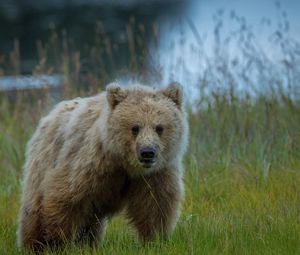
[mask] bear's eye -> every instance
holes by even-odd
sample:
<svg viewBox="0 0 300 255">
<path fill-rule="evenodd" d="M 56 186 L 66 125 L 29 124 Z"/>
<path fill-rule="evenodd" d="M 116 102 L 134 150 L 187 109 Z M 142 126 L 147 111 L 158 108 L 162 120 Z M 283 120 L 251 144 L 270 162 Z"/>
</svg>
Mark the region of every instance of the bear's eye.
<svg viewBox="0 0 300 255">
<path fill-rule="evenodd" d="M 133 135 L 136 136 L 137 136 L 138 132 L 139 134 L 140 127 L 138 125 L 134 125 L 136 126 L 133 126 L 131 130 Z"/>
<path fill-rule="evenodd" d="M 156 126 L 156 131 L 159 136 L 162 135 L 164 129 L 161 125 L 157 125 L 159 126 Z"/>
</svg>

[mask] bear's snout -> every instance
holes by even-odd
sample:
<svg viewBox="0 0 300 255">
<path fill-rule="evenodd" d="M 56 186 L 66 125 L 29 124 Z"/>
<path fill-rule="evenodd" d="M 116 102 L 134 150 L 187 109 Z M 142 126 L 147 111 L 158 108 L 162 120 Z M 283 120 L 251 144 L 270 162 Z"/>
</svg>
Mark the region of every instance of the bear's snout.
<svg viewBox="0 0 300 255">
<path fill-rule="evenodd" d="M 144 147 L 139 150 L 139 161 L 145 166 L 143 167 L 149 168 L 155 163 L 157 156 L 157 148 L 155 147 Z"/>
</svg>

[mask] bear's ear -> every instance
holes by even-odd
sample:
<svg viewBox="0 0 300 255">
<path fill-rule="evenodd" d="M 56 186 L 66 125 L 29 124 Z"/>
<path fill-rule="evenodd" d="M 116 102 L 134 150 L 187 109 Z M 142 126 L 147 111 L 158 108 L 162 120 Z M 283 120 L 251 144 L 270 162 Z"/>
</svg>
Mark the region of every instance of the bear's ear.
<svg viewBox="0 0 300 255">
<path fill-rule="evenodd" d="M 106 89 L 107 95 L 107 99 L 111 108 L 112 109 L 113 109 L 122 101 L 126 98 L 128 93 L 123 89 L 116 83 L 112 83 L 108 85 L 107 85 Z"/>
<path fill-rule="evenodd" d="M 171 82 L 167 87 L 160 91 L 164 94 L 163 95 L 170 99 L 176 104 L 179 109 L 181 109 L 182 105 L 183 97 L 182 89 L 180 84 L 176 82 Z"/>
</svg>

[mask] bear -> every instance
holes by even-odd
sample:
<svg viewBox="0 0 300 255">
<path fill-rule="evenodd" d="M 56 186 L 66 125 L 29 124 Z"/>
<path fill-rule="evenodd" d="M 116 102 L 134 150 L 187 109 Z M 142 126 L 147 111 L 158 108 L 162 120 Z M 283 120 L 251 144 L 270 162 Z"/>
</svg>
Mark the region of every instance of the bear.
<svg viewBox="0 0 300 255">
<path fill-rule="evenodd" d="M 20 249 L 32 250 L 38 253 L 45 249 L 62 248 L 68 242 L 76 244 L 87 244 L 93 247 L 98 245 L 103 237 L 107 221 L 118 213 L 122 212 L 136 231 L 140 240 L 145 241 L 153 239 L 156 235 L 167 237 L 171 234 L 178 220 L 184 195 L 183 176 L 183 157 L 187 147 L 188 131 L 187 115 L 185 110 L 181 85 L 174 82 L 164 88 L 154 88 L 139 84 L 124 86 L 114 83 L 109 84 L 104 91 L 95 96 L 70 100 L 61 102 L 46 116 L 41 119 L 36 130 L 27 146 L 22 189 L 22 194 L 17 233 L 17 242 Z"/>
</svg>

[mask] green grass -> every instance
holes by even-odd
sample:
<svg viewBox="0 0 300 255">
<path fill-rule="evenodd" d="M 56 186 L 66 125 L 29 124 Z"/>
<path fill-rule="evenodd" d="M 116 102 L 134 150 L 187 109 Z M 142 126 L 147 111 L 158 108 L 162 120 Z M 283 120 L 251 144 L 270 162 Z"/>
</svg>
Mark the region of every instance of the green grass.
<svg viewBox="0 0 300 255">
<path fill-rule="evenodd" d="M 261 97 L 254 102 L 247 99 L 230 99 L 219 94 L 214 100 L 207 101 L 207 106 L 190 113 L 190 139 L 189 148 L 185 161 L 186 170 L 185 179 L 186 195 L 181 217 L 174 233 L 169 240 L 155 240 L 147 244 L 141 244 L 122 216 L 116 218 L 109 225 L 104 241 L 94 254 L 300 254 L 300 103 L 283 97 L 280 99 Z M 16 221 L 19 207 L 20 185 L 25 147 L 44 108 L 33 106 L 26 103 L 21 103 L 13 109 L 4 96 L 0 100 L 0 254 L 18 254 L 16 246 Z M 90 250 L 68 247 L 61 254 L 91 254 Z"/>
<path fill-rule="evenodd" d="M 190 45 L 194 57 L 203 59 L 203 65 L 199 66 L 197 83 L 190 86 L 198 86 L 201 96 L 189 112 L 190 134 L 189 148 L 185 160 L 185 182 L 186 196 L 180 219 L 174 233 L 169 240 L 156 240 L 147 244 L 141 244 L 122 216 L 115 219 L 109 224 L 104 242 L 94 254 L 278 254 L 300 254 L 300 102 L 299 91 L 300 71 L 299 67 L 300 59 L 299 42 L 291 38 L 287 30 L 281 25 L 286 23 L 285 18 L 274 31 L 271 27 L 266 39 L 270 37 L 268 50 L 281 56 L 280 62 L 269 58 L 267 53 L 256 40 L 249 25 L 243 19 L 236 17 L 232 21 L 237 30 L 228 38 L 222 34 L 222 15 L 218 13 L 213 36 L 213 48 L 217 50 L 210 56 L 205 55 L 207 40 L 198 40 L 198 45 Z M 39 63 L 31 74 L 61 74 L 66 78 L 60 96 L 67 98 L 95 94 L 105 84 L 113 79 L 133 76 L 142 81 L 155 81 L 159 83 L 165 68 L 162 63 L 156 63 L 156 54 L 152 55 L 148 47 L 149 41 L 143 42 L 143 28 L 133 39 L 133 33 L 124 32 L 128 35 L 129 57 L 121 70 L 111 64 L 120 62 L 120 53 L 113 40 L 104 40 L 101 38 L 111 39 L 105 34 L 95 33 L 95 45 L 88 45 L 84 52 L 72 46 L 72 38 L 60 37 L 58 31 L 52 31 L 48 42 L 39 43 Z M 20 198 L 20 184 L 26 144 L 34 130 L 39 118 L 47 112 L 52 104 L 49 88 L 44 90 L 19 92 L 15 95 L 0 94 L 0 254 L 19 254 L 16 245 L 16 224 Z M 20 66 L 19 49 L 15 48 L 12 52 L 0 61 L 0 72 L 4 75 L 18 75 Z M 74 247 L 67 247 L 63 254 L 90 254 L 90 250 Z M 241 85 L 255 97 L 255 101 L 247 95 L 238 98 L 235 93 Z M 153 26 L 152 42 L 156 45 L 160 40 L 157 33 L 157 27 Z M 183 34 L 177 49 L 185 49 L 185 35 Z M 189 60 L 182 56 L 176 62 L 189 66 Z M 181 74 L 180 66 L 176 64 L 175 69 L 166 71 Z M 192 26 L 195 37 L 201 39 L 201 34 Z M 229 50 L 230 46 L 234 45 L 236 55 L 230 55 Z M 129 24 L 129 28 L 136 32 L 135 24 Z M 184 68 L 184 73 L 188 79 L 189 74 Z M 15 96 L 15 100 L 9 101 Z"/>
</svg>

